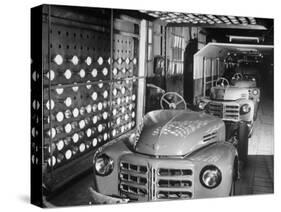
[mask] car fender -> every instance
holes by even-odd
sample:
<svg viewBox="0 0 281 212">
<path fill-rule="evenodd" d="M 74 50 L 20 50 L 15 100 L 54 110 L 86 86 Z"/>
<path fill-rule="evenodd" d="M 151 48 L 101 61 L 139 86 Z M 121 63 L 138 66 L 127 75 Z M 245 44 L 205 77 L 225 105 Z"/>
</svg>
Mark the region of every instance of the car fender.
<svg viewBox="0 0 281 212">
<path fill-rule="evenodd" d="M 194 172 L 194 176 L 195 194 L 194 198 L 220 197 L 224 197 L 229 195 L 233 181 L 234 176 L 236 175 L 235 164 L 236 159 L 238 156 L 236 148 L 230 143 L 226 142 L 216 142 L 200 150 L 195 152 L 188 157 L 189 160 L 193 161 L 195 169 Z M 200 181 L 200 173 L 203 168 L 208 165 L 214 165 L 219 168 L 222 174 L 222 180 L 219 186 L 215 187 L 217 188 L 210 189 L 203 186 Z"/>
</svg>

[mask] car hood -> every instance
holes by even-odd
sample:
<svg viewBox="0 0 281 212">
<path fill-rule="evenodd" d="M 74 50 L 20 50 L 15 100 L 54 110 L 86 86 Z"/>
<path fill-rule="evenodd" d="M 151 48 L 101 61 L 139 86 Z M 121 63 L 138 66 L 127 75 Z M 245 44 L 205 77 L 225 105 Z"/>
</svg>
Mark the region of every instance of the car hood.
<svg viewBox="0 0 281 212">
<path fill-rule="evenodd" d="M 138 141 L 135 146 L 135 151 L 139 153 L 157 156 L 180 156 L 188 154 L 212 142 L 224 139 L 225 132 L 224 123 L 219 119 L 207 114 L 182 110 L 158 110 L 147 113 L 144 119 L 144 125 Z"/>
<path fill-rule="evenodd" d="M 249 92 L 247 88 L 243 88 L 239 87 L 230 86 L 228 87 L 213 87 L 211 90 L 211 99 L 216 100 L 227 100 L 231 101 L 241 99 L 248 99 L 249 97 Z"/>
<path fill-rule="evenodd" d="M 256 87 L 256 81 L 250 80 L 233 80 L 232 82 L 233 86 L 241 88 L 252 88 Z"/>
</svg>

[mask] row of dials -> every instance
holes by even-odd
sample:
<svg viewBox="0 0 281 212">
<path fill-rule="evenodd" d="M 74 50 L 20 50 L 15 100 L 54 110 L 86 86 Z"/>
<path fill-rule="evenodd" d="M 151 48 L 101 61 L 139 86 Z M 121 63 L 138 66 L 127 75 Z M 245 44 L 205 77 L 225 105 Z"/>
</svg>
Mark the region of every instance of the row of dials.
<svg viewBox="0 0 281 212">
<path fill-rule="evenodd" d="M 94 68 L 89 72 L 91 73 L 87 73 L 85 69 L 81 68 L 79 72 L 70 71 L 72 70 L 70 69 L 66 69 L 62 74 L 62 72 L 57 74 L 57 76 L 62 76 L 67 80 L 69 80 L 75 76 L 75 75 L 80 77 L 82 79 L 86 77 L 86 75 L 90 75 L 89 74 L 94 78 L 96 78 L 98 75 L 98 70 L 95 68 Z M 122 68 L 122 69 L 113 68 L 113 70 L 112 72 L 114 77 L 118 77 L 118 75 L 126 76 L 130 76 L 133 74 L 133 70 L 131 69 Z M 56 76 L 55 71 L 51 70 L 45 75 L 50 81 L 52 81 L 54 80 Z M 101 71 L 104 77 L 108 76 L 108 68 L 104 67 Z"/>
<path fill-rule="evenodd" d="M 107 90 L 103 90 L 105 91 L 101 94 L 104 99 L 104 101 L 100 101 L 98 92 L 93 91 L 91 95 L 91 99 L 97 104 L 90 105 L 92 104 L 88 104 L 87 106 L 82 106 L 80 110 L 81 114 L 82 115 L 86 114 L 83 112 L 87 111 L 88 113 L 93 112 L 100 111 L 110 105 L 110 101 L 106 101 L 107 98 L 108 100 L 108 95 L 109 95 Z M 128 103 L 136 100 L 136 96 L 134 93 L 132 96 L 128 96 L 122 95 L 124 96 L 118 96 L 118 89 L 114 87 L 113 92 L 113 96 L 115 97 L 112 101 L 112 105 L 118 105 L 124 103 Z M 68 96 L 69 97 L 67 97 L 63 99 L 59 99 L 59 101 L 51 99 L 47 101 L 45 105 L 48 110 L 52 110 L 55 108 L 56 104 L 62 104 L 66 106 L 67 107 L 72 107 L 73 103 L 73 98 Z M 39 106 L 38 101 L 33 103 L 34 108 L 38 108 Z M 121 94 L 125 94 L 126 90 L 124 86 L 121 90 Z M 77 112 L 77 116 L 79 115 Z M 57 101 L 56 103 L 54 102 Z"/>
<path fill-rule="evenodd" d="M 55 64 L 59 66 L 63 64 L 65 62 L 69 62 L 75 66 L 84 63 L 89 66 L 94 62 L 92 57 L 88 56 L 83 58 L 81 56 L 80 59 L 77 55 L 69 56 L 64 58 L 62 55 L 58 54 L 54 56 L 52 60 Z M 134 65 L 138 62 L 137 61 L 136 58 L 131 59 L 129 58 L 124 59 L 119 57 L 119 58 L 115 60 L 117 63 L 118 64 L 122 64 L 124 61 L 126 64 L 130 64 L 131 61 Z M 99 57 L 96 61 L 100 66 L 104 64 L 104 59 L 101 57 Z M 111 64 L 111 58 L 108 58 L 107 61 L 108 64 Z"/>
<path fill-rule="evenodd" d="M 86 151 L 87 149 L 96 147 L 100 144 L 107 141 L 109 138 L 110 140 L 110 134 L 106 132 L 100 134 L 96 137 L 92 138 L 90 138 L 95 128 L 88 128 L 85 132 L 81 131 L 63 139 L 61 139 L 51 145 L 48 149 L 49 153 L 53 152 L 52 153 L 48 160 L 48 165 L 50 166 L 54 166 L 61 163 L 64 160 L 69 160 L 78 153 L 82 153 Z M 134 127 L 135 123 L 134 120 L 116 128 L 111 131 L 111 135 L 114 137 L 131 129 Z M 89 138 L 82 142 L 82 139 L 85 135 Z M 56 155 L 54 152 L 57 151 Z"/>
<path fill-rule="evenodd" d="M 55 138 L 57 134 L 61 133 L 65 133 L 69 134 L 79 129 L 81 130 L 87 127 L 91 122 L 95 125 L 99 124 L 98 125 L 97 128 L 97 132 L 101 133 L 106 127 L 106 123 L 102 123 L 98 124 L 98 122 L 102 121 L 107 122 L 109 118 L 109 113 L 106 111 L 102 112 L 104 113 L 94 115 L 91 117 L 86 117 L 82 119 L 75 121 L 77 120 L 64 124 L 66 125 L 59 125 L 55 127 L 54 127 L 47 131 L 47 135 L 50 137 Z M 132 111 L 133 107 L 134 107 L 132 103 L 127 107 L 123 106 L 119 108 L 114 108 L 112 112 L 113 116 L 115 116 L 114 120 L 112 121 L 112 125 L 119 125 L 124 122 L 126 122 L 130 120 L 135 118 L 136 115 L 134 111 Z M 67 119 L 73 117 L 77 117 L 79 113 L 79 112 L 78 108 L 75 108 L 72 112 L 69 110 L 64 111 L 66 112 L 59 111 L 55 116 L 55 118 L 58 122 L 62 122 L 65 118 Z M 49 120 L 46 121 L 49 122 Z"/>
</svg>

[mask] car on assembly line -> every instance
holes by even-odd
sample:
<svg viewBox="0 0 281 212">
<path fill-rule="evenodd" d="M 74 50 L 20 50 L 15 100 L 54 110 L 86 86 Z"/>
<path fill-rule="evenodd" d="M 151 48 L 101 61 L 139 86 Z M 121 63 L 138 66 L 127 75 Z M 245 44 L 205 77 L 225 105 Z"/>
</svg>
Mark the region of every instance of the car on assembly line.
<svg viewBox="0 0 281 212">
<path fill-rule="evenodd" d="M 94 179 L 95 189 L 90 189 L 95 203 L 116 203 L 132 201 L 146 201 L 180 199 L 204 198 L 213 197 L 222 197 L 234 194 L 234 186 L 239 174 L 239 163 L 237 150 L 232 141 L 225 141 L 225 124 L 220 118 L 201 112 L 197 112 L 187 109 L 186 104 L 182 96 L 174 92 L 167 92 L 162 96 L 160 104 L 162 109 L 152 111 L 146 114 L 140 124 L 134 132 L 119 140 L 116 140 L 102 147 L 95 153 L 93 162 L 94 170 Z"/>
<path fill-rule="evenodd" d="M 210 97 L 205 97 L 201 98 L 199 103 L 198 108 L 205 111 L 207 113 L 215 116 L 221 118 L 225 122 L 226 128 L 226 140 L 234 139 L 238 149 L 239 159 L 245 165 L 247 164 L 248 152 L 248 141 L 251 136 L 253 132 L 253 124 L 256 117 L 259 99 L 259 90 L 255 87 L 249 87 L 249 82 L 235 80 L 234 85 L 230 85 L 226 78 L 221 77 L 216 81 L 216 85 L 210 89 Z"/>
</svg>

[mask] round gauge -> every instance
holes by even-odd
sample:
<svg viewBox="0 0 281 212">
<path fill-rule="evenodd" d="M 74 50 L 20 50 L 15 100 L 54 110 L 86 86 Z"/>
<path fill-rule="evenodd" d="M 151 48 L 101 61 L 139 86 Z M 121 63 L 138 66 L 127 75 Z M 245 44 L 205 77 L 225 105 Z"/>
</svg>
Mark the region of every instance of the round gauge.
<svg viewBox="0 0 281 212">
<path fill-rule="evenodd" d="M 49 158 L 48 161 L 49 166 L 55 166 L 56 162 L 56 160 L 55 156 L 52 156 L 52 158 Z"/>
<path fill-rule="evenodd" d="M 98 127 L 98 132 L 101 132 L 103 129 L 102 124 L 99 124 Z"/>
<path fill-rule="evenodd" d="M 90 66 L 92 62 L 92 58 L 88 56 L 85 61 L 88 66 Z"/>
<path fill-rule="evenodd" d="M 84 78 L 86 74 L 84 69 L 81 69 L 79 73 L 80 77 L 83 78 Z"/>
<path fill-rule="evenodd" d="M 97 106 L 95 103 L 92 107 L 93 112 L 96 112 Z"/>
<path fill-rule="evenodd" d="M 87 138 L 88 137 L 90 137 L 92 133 L 91 129 L 89 127 L 86 131 Z"/>
<path fill-rule="evenodd" d="M 131 112 L 133 113 L 131 115 L 133 119 L 135 116 L 135 112 Z"/>
<path fill-rule="evenodd" d="M 63 140 L 59 140 L 57 144 L 55 145 L 57 145 L 57 149 L 60 151 L 64 148 L 64 144 Z"/>
<path fill-rule="evenodd" d="M 70 110 L 68 108 L 65 112 L 65 117 L 68 118 L 66 119 L 71 118 L 72 114 Z"/>
<path fill-rule="evenodd" d="M 67 107 L 70 107 L 72 103 L 72 99 L 69 97 L 67 97 L 64 102 Z"/>
<path fill-rule="evenodd" d="M 108 114 L 109 113 L 105 112 L 103 114 L 103 119 L 106 120 L 108 116 Z"/>
<path fill-rule="evenodd" d="M 86 87 L 87 89 L 91 89 L 92 85 L 88 83 L 91 83 L 90 79 L 89 81 L 88 79 Z"/>
<path fill-rule="evenodd" d="M 65 157 L 67 160 L 71 158 L 72 157 L 72 153 L 71 150 L 67 150 L 65 153 Z"/>
<path fill-rule="evenodd" d="M 80 110 L 80 114 L 83 115 L 85 114 L 85 109 L 86 111 L 85 107 L 81 107 Z"/>
<path fill-rule="evenodd" d="M 32 106 L 34 110 L 39 109 L 40 105 L 39 101 L 35 100 L 34 100 L 32 104 Z"/>
<path fill-rule="evenodd" d="M 84 152 L 85 150 L 85 144 L 83 143 L 81 143 L 79 147 L 80 152 Z"/>
<path fill-rule="evenodd" d="M 108 72 L 108 69 L 107 68 L 103 68 L 103 72 L 102 70 L 104 76 L 107 76 Z"/>
<path fill-rule="evenodd" d="M 92 142 L 92 146 L 93 144 L 94 148 L 97 144 L 97 139 L 95 137 Z"/>
<path fill-rule="evenodd" d="M 48 131 L 48 135 L 53 138 L 56 136 L 56 132 L 55 128 L 52 128 L 52 129 Z"/>
<path fill-rule="evenodd" d="M 57 122 L 58 120 L 59 122 L 63 121 L 64 117 L 63 113 L 62 112 L 58 112 L 56 115 Z"/>
<path fill-rule="evenodd" d="M 65 125 L 65 131 L 66 133 L 70 133 L 72 128 L 71 129 L 71 124 L 69 123 Z"/>
<path fill-rule="evenodd" d="M 75 65 L 77 65 L 79 61 L 78 57 L 75 55 L 74 55 L 71 60 L 71 62 Z"/>
<path fill-rule="evenodd" d="M 63 62 L 63 57 L 62 56 L 58 54 L 58 55 L 55 56 L 54 61 L 57 65 L 61 65 Z"/>
<path fill-rule="evenodd" d="M 106 99 L 108 96 L 108 91 L 106 89 L 103 93 L 103 97 Z"/>
<path fill-rule="evenodd" d="M 50 102 L 49 99 L 46 104 L 46 106 L 48 110 L 51 109 L 52 110 L 54 108 L 55 104 L 53 100 L 51 98 Z"/>
<path fill-rule="evenodd" d="M 126 69 L 124 67 L 122 70 L 123 75 L 124 74 L 126 73 Z"/>
<path fill-rule="evenodd" d="M 113 90 L 113 95 L 116 96 L 117 94 L 117 89 L 115 87 Z"/>
<path fill-rule="evenodd" d="M 87 113 L 91 113 L 92 108 L 90 104 L 86 106 L 86 109 Z"/>
<path fill-rule="evenodd" d="M 112 136 L 115 136 L 116 134 L 116 130 L 114 128 L 112 131 Z"/>
<path fill-rule="evenodd" d="M 76 92 L 79 90 L 79 87 L 77 86 L 73 86 L 72 89 L 75 93 Z M 76 84 L 78 83 L 73 83 Z"/>
<path fill-rule="evenodd" d="M 39 77 L 39 76 L 35 70 L 32 74 L 32 79 L 36 82 Z"/>
<path fill-rule="evenodd" d="M 108 137 L 107 133 L 104 133 L 104 138 L 103 136 L 104 141 L 106 141 Z"/>
<path fill-rule="evenodd" d="M 125 87 L 122 87 L 121 92 L 123 94 L 125 94 L 125 90 L 126 91 Z"/>
<path fill-rule="evenodd" d="M 102 110 L 103 106 L 101 102 L 99 102 L 98 105 L 98 110 Z"/>
<path fill-rule="evenodd" d="M 72 137 L 73 142 L 76 143 L 77 143 L 79 139 L 79 136 L 76 132 Z"/>
<path fill-rule="evenodd" d="M 97 116 L 95 116 L 92 118 L 93 124 L 95 124 L 97 123 Z"/>
<path fill-rule="evenodd" d="M 126 58 L 126 64 L 129 64 L 130 61 L 129 58 Z"/>
<path fill-rule="evenodd" d="M 102 65 L 103 63 L 103 58 L 101 57 L 99 57 L 97 61 L 99 65 Z"/>
<path fill-rule="evenodd" d="M 134 101 L 136 97 L 134 93 L 132 96 L 132 100 Z"/>
<path fill-rule="evenodd" d="M 52 80 L 50 81 L 54 80 L 55 76 L 55 72 L 52 70 L 50 70 L 47 74 L 48 79 Z"/>
<path fill-rule="evenodd" d="M 64 91 L 64 89 L 62 88 L 56 88 L 56 90 L 57 94 L 61 95 Z M 58 85 L 61 86 L 61 84 Z"/>
<path fill-rule="evenodd" d="M 114 117 L 117 113 L 117 111 L 114 107 L 113 112 Z"/>
<path fill-rule="evenodd" d="M 97 69 L 93 69 L 91 73 L 93 77 L 96 77 L 97 75 Z"/>
<path fill-rule="evenodd" d="M 70 79 L 72 75 L 72 73 L 70 69 L 67 69 L 64 73 L 64 75 L 66 79 Z"/>
<path fill-rule="evenodd" d="M 117 68 L 114 68 L 113 70 L 113 74 L 114 76 L 117 75 L 118 71 Z"/>
<path fill-rule="evenodd" d="M 118 117 L 116 121 L 117 125 L 119 125 L 121 121 L 120 117 Z"/>
<path fill-rule="evenodd" d="M 82 130 L 85 126 L 85 121 L 83 120 L 82 119 L 79 123 L 80 130 L 81 128 Z"/>
<path fill-rule="evenodd" d="M 117 100 L 117 101 L 118 106 L 121 102 L 121 99 L 119 97 Z"/>
<path fill-rule="evenodd" d="M 74 108 L 73 112 L 73 116 L 76 117 L 79 115 L 79 110 L 76 108 Z"/>
<path fill-rule="evenodd" d="M 94 92 L 92 94 L 92 99 L 95 101 L 97 98 L 97 94 L 98 93 Z"/>
<path fill-rule="evenodd" d="M 100 88 L 104 87 L 103 86 L 103 83 L 99 83 L 98 86 Z"/>
</svg>

